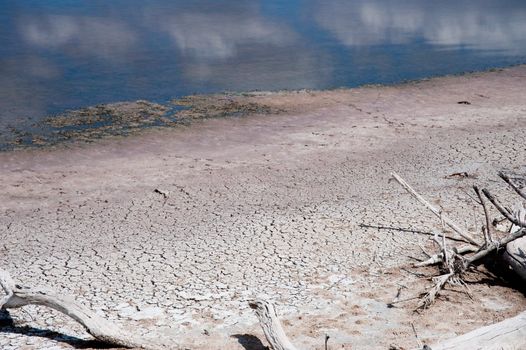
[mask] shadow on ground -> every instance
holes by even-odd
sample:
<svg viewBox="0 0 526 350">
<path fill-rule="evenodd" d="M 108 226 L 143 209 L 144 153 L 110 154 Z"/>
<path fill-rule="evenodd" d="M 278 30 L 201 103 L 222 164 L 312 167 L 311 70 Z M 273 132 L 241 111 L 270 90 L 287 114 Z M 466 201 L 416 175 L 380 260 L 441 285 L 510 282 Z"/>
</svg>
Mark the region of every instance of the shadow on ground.
<svg viewBox="0 0 526 350">
<path fill-rule="evenodd" d="M 236 338 L 240 345 L 246 350 L 268 350 L 268 347 L 264 346 L 263 344 L 258 337 L 248 334 L 234 334 L 236 335 L 232 335 L 232 337 Z"/>
<path fill-rule="evenodd" d="M 86 340 L 70 336 L 54 331 L 26 326 L 17 326 L 7 310 L 0 310 L 0 333 L 22 334 L 31 337 L 39 337 L 46 338 L 61 343 L 65 343 L 77 349 L 89 349 L 93 348 L 100 349 L 111 349 L 112 347 L 104 343 L 94 340 Z"/>
</svg>

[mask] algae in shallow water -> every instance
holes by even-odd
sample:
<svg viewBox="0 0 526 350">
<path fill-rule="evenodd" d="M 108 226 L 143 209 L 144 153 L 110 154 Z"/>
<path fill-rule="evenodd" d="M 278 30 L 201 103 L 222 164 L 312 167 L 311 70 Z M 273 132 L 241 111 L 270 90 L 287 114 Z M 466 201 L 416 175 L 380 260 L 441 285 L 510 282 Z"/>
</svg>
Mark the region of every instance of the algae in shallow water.
<svg viewBox="0 0 526 350">
<path fill-rule="evenodd" d="M 20 130 L 12 131 L 13 139 L 0 147 L 0 149 L 7 149 L 53 145 L 68 141 L 81 141 L 88 142 L 112 135 L 128 135 L 143 129 L 153 127 L 171 127 L 182 124 L 187 124 L 194 120 L 211 118 L 232 117 L 240 117 L 252 114 L 263 114 L 278 113 L 282 111 L 257 102 L 254 98 L 236 94 L 224 94 L 222 95 L 199 95 L 189 96 L 174 100 L 165 105 L 142 100 L 98 105 L 70 111 L 56 116 L 49 117 L 38 123 L 33 124 L 31 130 Z"/>
</svg>

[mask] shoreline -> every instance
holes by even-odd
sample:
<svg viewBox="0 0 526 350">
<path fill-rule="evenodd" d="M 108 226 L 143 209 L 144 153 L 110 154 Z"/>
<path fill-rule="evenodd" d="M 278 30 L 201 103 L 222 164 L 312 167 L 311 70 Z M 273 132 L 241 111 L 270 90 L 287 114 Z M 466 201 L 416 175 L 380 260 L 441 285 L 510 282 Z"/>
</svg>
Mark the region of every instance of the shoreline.
<svg viewBox="0 0 526 350">
<path fill-rule="evenodd" d="M 417 233 L 440 229 L 440 224 L 404 191 L 388 181 L 390 171 L 396 171 L 433 203 L 452 210 L 448 215 L 473 232 L 479 232 L 478 208 L 467 194 L 474 183 L 502 189 L 496 179 L 497 170 L 526 172 L 526 153 L 522 147 L 526 125 L 526 65 L 500 71 L 436 78 L 401 85 L 326 91 L 304 91 L 243 96 L 245 103 L 257 103 L 283 112 L 252 116 L 205 119 L 180 128 L 146 131 L 132 137 L 111 137 L 91 143 L 0 153 L 0 180 L 5 185 L 0 198 L 0 225 L 5 242 L 0 262 L 21 284 L 52 286 L 74 296 L 109 318 L 151 334 L 178 339 L 193 349 L 221 348 L 244 349 L 234 335 L 255 335 L 264 343 L 264 337 L 246 300 L 261 295 L 274 301 L 290 336 L 300 348 L 320 346 L 325 332 L 331 336 L 331 347 L 385 349 L 392 343 L 409 348 L 414 346 L 413 322 L 422 341 L 431 343 L 514 315 L 526 307 L 524 295 L 505 283 L 489 286 L 479 275 L 470 276 L 473 299 L 448 289 L 433 307 L 420 314 L 414 314 L 410 304 L 394 308 L 386 307 L 404 284 L 403 298 L 425 289 L 426 281 L 402 270 L 416 258 L 423 258 L 418 243 L 431 248 L 427 235 Z M 32 321 L 22 312 L 12 312 L 13 317 L 34 328 L 49 329 L 86 339 L 84 332 L 68 320 L 44 309 L 28 308 Z M 39 339 L 23 333 L 1 333 L 0 346 L 36 349 L 48 346 L 71 347 L 56 337 Z M 467 178 L 447 176 L 461 171 L 473 175 Z M 512 198 L 514 193 L 502 192 L 499 196 Z M 417 271 L 431 275 L 432 268 Z M 167 192 L 166 199 L 154 190 Z"/>
<path fill-rule="evenodd" d="M 403 87 L 434 80 L 458 77 L 469 77 L 508 70 L 521 69 L 525 64 L 518 64 L 513 66 L 490 68 L 480 71 L 472 71 L 383 84 L 367 84 L 355 87 L 340 87 L 320 90 L 314 89 L 233 92 L 229 91 L 209 94 L 195 94 L 171 99 L 163 103 L 143 100 L 106 103 L 70 110 L 43 118 L 29 128 L 22 129 L 12 128 L 10 141 L 6 141 L 9 137 L 0 142 L 0 153 L 28 149 L 47 149 L 64 145 L 68 147 L 86 143 L 96 143 L 107 138 L 118 137 L 133 137 L 153 129 L 170 129 L 188 125 L 196 121 L 214 118 L 247 117 L 256 114 L 274 114 L 286 113 L 291 111 L 273 109 L 266 105 L 261 105 L 253 101 L 247 101 L 242 97 L 307 93 L 324 93 L 375 88 Z M 226 99 L 232 100 L 230 104 L 222 102 Z"/>
</svg>

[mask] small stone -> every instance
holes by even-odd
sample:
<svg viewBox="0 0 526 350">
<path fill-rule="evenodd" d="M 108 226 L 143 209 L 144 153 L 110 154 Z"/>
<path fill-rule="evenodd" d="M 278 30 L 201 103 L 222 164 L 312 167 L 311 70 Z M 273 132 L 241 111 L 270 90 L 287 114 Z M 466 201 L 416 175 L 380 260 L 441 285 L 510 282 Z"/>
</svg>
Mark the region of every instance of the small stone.
<svg viewBox="0 0 526 350">
<path fill-rule="evenodd" d="M 142 310 L 131 315 L 130 318 L 134 320 L 138 320 L 151 319 L 161 317 L 164 313 L 162 309 L 158 307 L 149 307 Z"/>
</svg>

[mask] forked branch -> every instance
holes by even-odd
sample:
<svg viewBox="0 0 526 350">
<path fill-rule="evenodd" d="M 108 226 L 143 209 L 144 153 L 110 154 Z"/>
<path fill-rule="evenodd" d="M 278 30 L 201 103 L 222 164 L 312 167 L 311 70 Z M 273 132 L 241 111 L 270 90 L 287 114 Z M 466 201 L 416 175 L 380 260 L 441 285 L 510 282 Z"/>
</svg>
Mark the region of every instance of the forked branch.
<svg viewBox="0 0 526 350">
<path fill-rule="evenodd" d="M 515 215 L 521 211 L 512 212 L 501 204 L 488 190 L 482 188 L 482 192 L 488 199 L 497 209 L 502 215 L 512 223 L 517 226 L 522 227 L 526 227 L 526 220 L 523 215 Z"/>
</svg>

